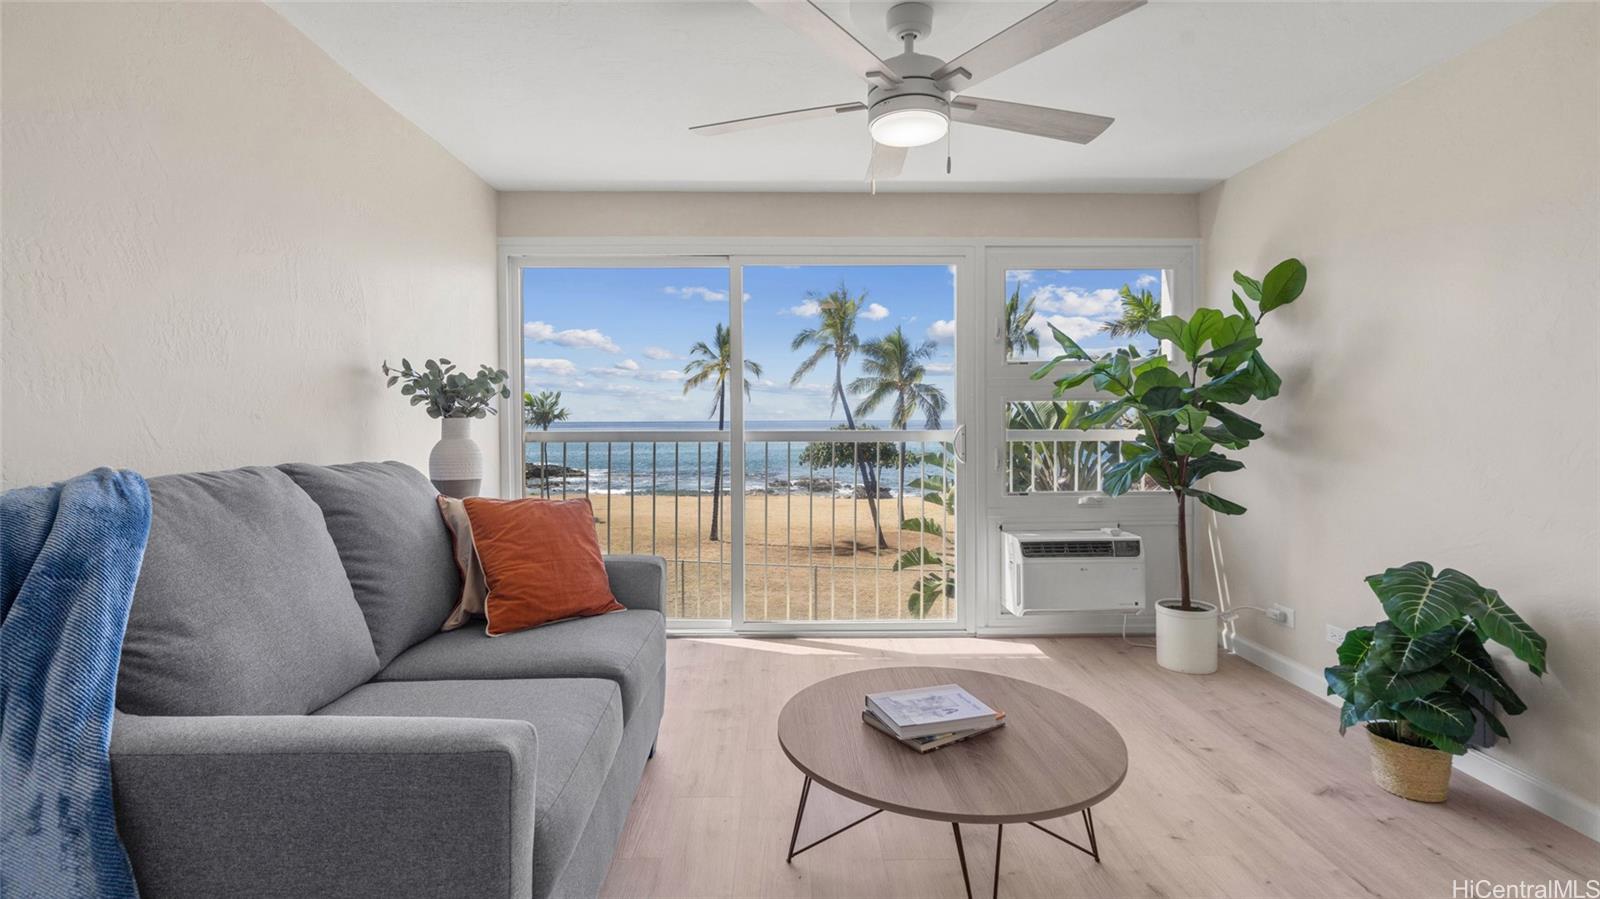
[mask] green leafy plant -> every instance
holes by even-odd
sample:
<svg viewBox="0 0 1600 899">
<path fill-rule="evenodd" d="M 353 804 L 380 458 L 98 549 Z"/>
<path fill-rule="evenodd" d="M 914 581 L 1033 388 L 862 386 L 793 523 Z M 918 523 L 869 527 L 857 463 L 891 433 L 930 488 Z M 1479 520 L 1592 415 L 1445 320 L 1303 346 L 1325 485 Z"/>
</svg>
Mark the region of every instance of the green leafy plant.
<svg viewBox="0 0 1600 899">
<path fill-rule="evenodd" d="M 850 468 L 863 464 L 879 469 L 885 469 L 895 466 L 901 458 L 895 443 L 834 441 L 806 443 L 795 460 L 804 467 L 821 469 Z M 835 425 L 828 430 L 837 431 L 866 431 L 877 430 L 876 426 L 866 425 L 850 428 L 843 425 Z"/>
<path fill-rule="evenodd" d="M 1506 604 L 1497 591 L 1486 588 L 1461 571 L 1448 568 L 1436 573 L 1429 563 L 1417 561 L 1365 578 L 1386 612 L 1387 620 L 1348 631 L 1337 651 L 1339 664 L 1325 669 L 1328 694 L 1343 699 L 1339 732 L 1361 722 L 1377 735 L 1403 743 L 1461 755 L 1480 721 L 1502 739 L 1509 736 L 1494 707 L 1510 716 L 1522 713 L 1527 707 L 1498 670 L 1484 644 L 1493 641 L 1506 647 L 1538 677 L 1545 671 L 1546 640 Z"/>
<path fill-rule="evenodd" d="M 426 405 L 427 414 L 432 418 L 482 418 L 498 412 L 493 403 L 497 397 L 506 398 L 510 396 L 507 371 L 484 365 L 473 376 L 459 370 L 449 359 L 426 360 L 421 368 L 414 368 L 404 357 L 399 368 L 393 368 L 385 361 L 382 365 L 382 373 L 388 377 L 387 386 L 393 387 L 400 383 L 402 395 L 410 397 L 410 405 Z"/>
<path fill-rule="evenodd" d="M 1192 610 L 1186 504 L 1191 497 L 1219 514 L 1244 514 L 1245 507 L 1198 486 L 1212 475 L 1242 469 L 1244 464 L 1221 453 L 1219 449 L 1238 450 L 1264 435 L 1260 425 L 1231 408 L 1277 395 L 1282 381 L 1261 356 L 1257 327 L 1268 312 L 1296 301 L 1306 285 L 1305 265 L 1292 258 L 1277 264 L 1259 281 L 1236 272 L 1233 279 L 1250 303 L 1235 292 L 1232 298 L 1235 315 L 1211 308 L 1200 308 L 1188 319 L 1171 314 L 1149 322 L 1144 331 L 1174 347 L 1173 361 L 1159 350 L 1146 356 L 1134 345 L 1093 357 L 1056 326 L 1050 329 L 1063 351 L 1032 374 L 1034 379 L 1044 378 L 1059 366 L 1073 364 L 1072 372 L 1055 380 L 1055 397 L 1086 383 L 1112 398 L 1078 420 L 1078 427 L 1093 428 L 1131 416 L 1141 435 L 1122 445 L 1122 460 L 1104 470 L 1102 488 L 1108 495 L 1122 495 L 1147 476 L 1175 495 L 1177 501 L 1181 609 Z"/>
<path fill-rule="evenodd" d="M 937 550 L 921 545 L 902 553 L 891 570 L 924 570 L 923 574 L 914 585 L 907 601 L 908 610 L 913 617 L 922 618 L 929 614 L 941 597 L 954 600 L 956 588 L 954 565 L 955 556 L 953 534 L 947 532 L 941 523 L 930 517 L 911 517 L 902 522 L 901 530 L 926 534 L 938 540 Z M 911 454 L 911 461 L 923 468 L 923 474 L 908 485 L 908 489 L 922 491 L 925 502 L 945 509 L 947 521 L 955 521 L 955 488 L 950 444 L 941 444 L 941 450 Z"/>
</svg>

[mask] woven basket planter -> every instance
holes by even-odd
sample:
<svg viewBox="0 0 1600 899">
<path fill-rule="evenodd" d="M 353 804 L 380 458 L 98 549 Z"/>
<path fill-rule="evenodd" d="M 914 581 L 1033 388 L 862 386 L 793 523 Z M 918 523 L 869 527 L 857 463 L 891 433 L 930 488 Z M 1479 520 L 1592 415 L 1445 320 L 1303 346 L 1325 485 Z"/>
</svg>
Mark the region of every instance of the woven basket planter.
<svg viewBox="0 0 1600 899">
<path fill-rule="evenodd" d="M 1391 793 L 1413 801 L 1436 803 L 1446 801 L 1452 768 L 1452 755 L 1439 750 L 1406 745 L 1380 736 L 1367 731 L 1371 746 L 1370 765 L 1373 778 L 1380 787 Z"/>
</svg>

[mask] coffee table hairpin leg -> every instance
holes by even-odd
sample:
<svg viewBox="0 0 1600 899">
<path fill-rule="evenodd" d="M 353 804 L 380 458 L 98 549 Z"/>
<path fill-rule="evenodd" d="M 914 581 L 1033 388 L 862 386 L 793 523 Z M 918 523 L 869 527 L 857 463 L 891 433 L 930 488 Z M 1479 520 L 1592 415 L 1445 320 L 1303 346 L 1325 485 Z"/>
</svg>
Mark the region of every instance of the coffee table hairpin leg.
<svg viewBox="0 0 1600 899">
<path fill-rule="evenodd" d="M 878 809 L 815 840 L 802 847 L 796 848 L 799 831 L 813 779 L 808 775 L 804 780 L 792 832 L 786 863 L 790 862 L 798 855 L 882 813 L 884 809 Z M 1100 862 L 1091 809 L 1085 808 L 1081 812 L 1089 842 L 1086 847 L 1035 822 L 1028 822 L 1031 826 L 1092 857 L 1096 863 Z M 967 898 L 972 898 L 971 884 L 959 822 L 951 822 Z M 1001 853 L 1003 846 L 1004 825 L 1000 823 L 997 827 L 997 837 L 992 896 L 997 898 L 1001 869 Z"/>
<path fill-rule="evenodd" d="M 1034 822 L 1028 822 L 1031 826 L 1092 857 L 1097 864 L 1100 862 L 1091 809 L 1086 808 L 1081 812 L 1090 844 L 1086 847 Z M 972 890 L 959 823 L 952 822 L 952 826 L 967 898 L 972 899 Z M 997 837 L 992 896 L 997 898 L 1001 866 L 1001 854 L 1003 846 L 1004 825 L 1000 823 L 997 827 Z"/>
<path fill-rule="evenodd" d="M 883 812 L 883 809 L 878 809 L 798 849 L 796 845 L 799 830 L 813 778 L 806 776 L 802 789 L 793 829 L 786 862 L 792 862 L 794 857 L 870 819 Z"/>
</svg>

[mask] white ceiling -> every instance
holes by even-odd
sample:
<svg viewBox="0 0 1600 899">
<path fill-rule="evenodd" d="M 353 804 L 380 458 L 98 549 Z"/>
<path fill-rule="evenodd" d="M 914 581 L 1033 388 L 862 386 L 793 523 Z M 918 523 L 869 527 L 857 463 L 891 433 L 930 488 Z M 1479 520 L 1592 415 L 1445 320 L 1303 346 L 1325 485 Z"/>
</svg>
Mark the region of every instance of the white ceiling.
<svg viewBox="0 0 1600 899">
<path fill-rule="evenodd" d="M 855 114 L 712 137 L 688 133 L 691 124 L 863 98 L 864 85 L 801 37 L 742 1 L 481 3 L 277 2 L 274 6 L 357 78 L 499 190 L 861 190 L 868 151 L 864 116 Z M 976 86 L 975 95 L 1115 116 L 1112 128 L 1087 147 L 965 125 L 952 129 L 953 174 L 946 176 L 939 145 L 912 151 L 904 176 L 880 190 L 1067 191 L 1194 191 L 1206 188 L 1303 138 L 1542 8 L 1534 3 L 1155 2 Z M 1040 3 L 935 1 L 935 27 L 918 50 L 948 59 L 1032 11 Z M 819 0 L 819 4 L 883 57 L 898 51 L 881 24 L 890 3 Z"/>
</svg>

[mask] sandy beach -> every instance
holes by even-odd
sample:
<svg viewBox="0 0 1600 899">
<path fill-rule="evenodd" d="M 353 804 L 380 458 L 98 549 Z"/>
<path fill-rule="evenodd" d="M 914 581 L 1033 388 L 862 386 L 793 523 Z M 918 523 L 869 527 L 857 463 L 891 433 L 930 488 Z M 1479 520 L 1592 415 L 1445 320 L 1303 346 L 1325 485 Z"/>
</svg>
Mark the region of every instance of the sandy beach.
<svg viewBox="0 0 1600 899">
<path fill-rule="evenodd" d="M 906 600 L 923 571 L 891 571 L 901 553 L 919 546 L 944 555 L 944 539 L 900 528 L 897 500 L 879 500 L 888 549 L 876 549 L 868 501 L 813 494 L 753 494 L 746 497 L 746 619 L 751 620 L 787 620 L 912 619 Z M 718 542 L 710 539 L 712 497 L 656 494 L 592 495 L 597 533 L 606 553 L 654 553 L 669 559 L 669 617 L 728 619 L 732 552 L 729 497 L 721 497 L 723 522 Z M 906 499 L 907 517 L 929 516 L 953 534 L 954 524 L 943 508 L 913 495 Z M 952 617 L 953 605 L 941 599 L 928 618 Z"/>
</svg>

